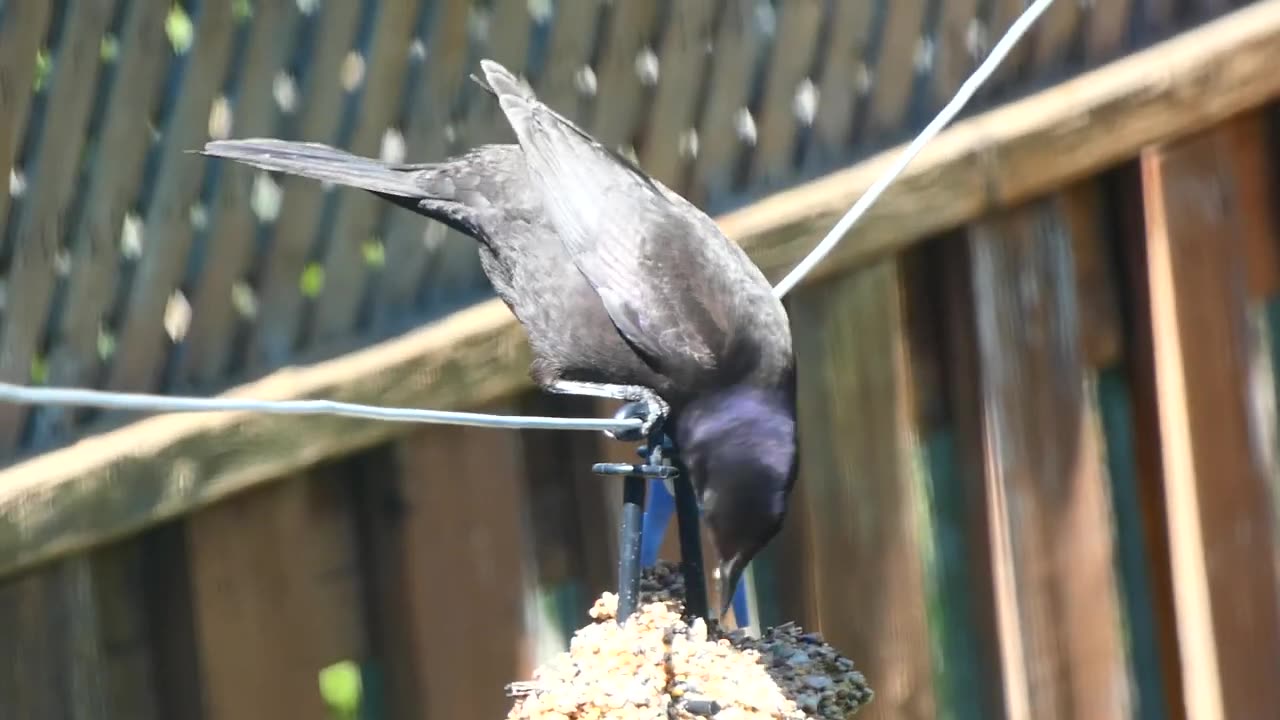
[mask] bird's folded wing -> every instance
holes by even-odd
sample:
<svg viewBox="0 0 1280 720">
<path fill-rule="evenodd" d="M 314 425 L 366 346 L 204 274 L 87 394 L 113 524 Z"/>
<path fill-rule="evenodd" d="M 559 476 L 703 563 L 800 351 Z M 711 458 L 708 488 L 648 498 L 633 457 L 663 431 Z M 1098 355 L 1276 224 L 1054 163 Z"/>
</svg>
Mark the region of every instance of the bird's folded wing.
<svg viewBox="0 0 1280 720">
<path fill-rule="evenodd" d="M 690 380 L 714 371 L 733 341 L 742 315 L 735 288 L 742 285 L 740 261 L 713 223 L 616 153 L 607 150 L 571 122 L 538 101 L 524 85 L 495 63 L 482 62 L 487 80 L 523 147 L 530 178 L 542 191 L 544 208 L 574 263 L 597 292 L 620 333 L 655 369 L 677 380 Z"/>
</svg>

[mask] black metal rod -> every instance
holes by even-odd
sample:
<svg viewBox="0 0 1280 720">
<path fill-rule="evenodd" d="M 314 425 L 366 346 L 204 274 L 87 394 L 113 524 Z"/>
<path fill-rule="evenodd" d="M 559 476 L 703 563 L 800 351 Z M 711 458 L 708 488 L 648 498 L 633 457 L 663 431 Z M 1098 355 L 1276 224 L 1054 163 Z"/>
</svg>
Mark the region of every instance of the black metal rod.
<svg viewBox="0 0 1280 720">
<path fill-rule="evenodd" d="M 675 454 L 674 458 L 680 473 L 673 481 L 681 558 L 681 565 L 685 586 L 685 603 L 687 613 L 694 617 L 708 618 L 708 602 L 701 540 L 699 510 L 695 492 L 687 473 Z"/>
<path fill-rule="evenodd" d="M 643 475 L 633 474 L 625 477 L 623 491 L 623 502 L 619 541 L 619 583 L 617 621 L 624 624 L 637 609 L 640 586 L 643 518 L 647 481 Z"/>
</svg>

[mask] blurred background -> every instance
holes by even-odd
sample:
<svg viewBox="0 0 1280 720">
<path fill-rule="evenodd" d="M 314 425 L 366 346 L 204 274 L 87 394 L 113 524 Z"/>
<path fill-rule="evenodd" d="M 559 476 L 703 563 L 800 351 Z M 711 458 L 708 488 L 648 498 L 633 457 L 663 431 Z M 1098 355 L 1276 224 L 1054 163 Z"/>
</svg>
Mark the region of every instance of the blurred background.
<svg viewBox="0 0 1280 720">
<path fill-rule="evenodd" d="M 1275 222 L 1280 1 L 1058 0 L 966 111 L 966 119 L 928 149 L 825 264 L 787 299 L 800 366 L 801 479 L 785 531 L 753 565 L 750 623 L 797 622 L 822 634 L 855 661 L 877 693 L 864 718 L 1260 718 L 1280 716 L 1280 558 L 1276 520 L 1280 464 L 1275 373 L 1280 341 L 1280 253 Z M 1025 6 L 1012 0 L 0 0 L 0 249 L 0 381 L 174 394 L 321 397 L 385 405 L 575 416 L 611 414 L 613 406 L 535 392 L 522 333 L 481 275 L 473 241 L 361 193 L 263 174 L 189 153 L 211 138 L 267 136 L 325 142 L 367 155 L 425 163 L 511 136 L 498 110 L 467 77 L 486 56 L 526 75 L 543 100 L 712 213 L 775 281 L 812 247 L 888 163 L 883 155 L 928 123 Z M 632 448 L 592 433 L 405 426 L 331 417 L 129 416 L 92 411 L 0 406 L 0 719 L 501 718 L 510 706 L 502 689 L 563 648 L 596 597 L 615 584 L 618 484 L 591 474 L 592 462 L 633 458 Z"/>
</svg>

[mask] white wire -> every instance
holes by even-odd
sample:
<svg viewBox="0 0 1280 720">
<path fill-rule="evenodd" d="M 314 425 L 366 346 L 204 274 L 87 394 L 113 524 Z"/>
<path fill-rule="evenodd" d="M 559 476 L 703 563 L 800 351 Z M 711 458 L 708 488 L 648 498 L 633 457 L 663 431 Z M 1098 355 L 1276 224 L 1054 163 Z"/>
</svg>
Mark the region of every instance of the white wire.
<svg viewBox="0 0 1280 720">
<path fill-rule="evenodd" d="M 971 76 L 965 81 L 952 99 L 923 131 L 907 147 L 888 172 L 878 178 L 815 248 L 773 288 L 774 296 L 780 299 L 788 293 L 819 263 L 828 255 L 854 225 L 922 150 L 963 108 L 981 86 L 986 83 L 1014 46 L 1055 0 L 1035 0 L 1014 22 Z"/>
<path fill-rule="evenodd" d="M 283 415 L 334 415 L 385 421 L 457 425 L 509 429 L 529 429 L 615 431 L 637 428 L 642 424 L 639 419 L 562 418 L 539 416 L 514 416 L 420 409 L 378 407 L 326 400 L 299 400 L 269 401 L 229 398 L 200 398 L 112 392 L 83 389 L 21 386 L 0 382 L 0 402 L 29 405 L 94 407 L 114 410 L 176 412 L 252 412 Z"/>
<path fill-rule="evenodd" d="M 388 408 L 325 400 L 262 401 L 249 399 L 180 397 L 51 387 L 28 387 L 0 382 L 0 402 L 30 405 L 94 407 L 105 409 L 147 412 L 252 412 L 282 415 L 333 415 L 384 421 L 471 426 L 488 428 L 617 431 L 638 428 L 642 422 L 637 419 L 562 418 L 539 416 L 515 416 L 405 408 Z M 1015 21 L 986 58 L 960 88 L 954 97 L 904 151 L 892 167 L 871 186 L 823 239 L 773 290 L 776 297 L 782 298 L 822 261 L 918 154 L 963 108 L 976 92 L 990 77 L 1014 46 L 1055 0 L 1035 0 Z"/>
</svg>

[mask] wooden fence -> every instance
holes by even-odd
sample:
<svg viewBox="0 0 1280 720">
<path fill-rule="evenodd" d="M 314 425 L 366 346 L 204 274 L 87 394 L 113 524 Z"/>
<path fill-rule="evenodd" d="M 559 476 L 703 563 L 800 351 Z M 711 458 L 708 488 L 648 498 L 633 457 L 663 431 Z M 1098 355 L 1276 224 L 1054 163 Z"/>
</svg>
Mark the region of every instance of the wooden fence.
<svg viewBox="0 0 1280 720">
<path fill-rule="evenodd" d="M 984 108 L 933 143 L 831 258 L 788 301 L 800 360 L 802 473 L 790 522 L 754 569 L 762 622 L 794 619 L 823 633 L 856 661 L 878 693 L 868 718 L 1265 718 L 1280 712 L 1280 569 L 1276 515 L 1280 475 L 1276 358 L 1280 358 L 1279 182 L 1280 0 L 1262 0 L 1066 80 L 1073 73 L 1221 11 L 1228 3 L 1058 3 Z M 588 416 L 605 408 L 530 391 L 523 334 L 496 300 L 445 313 L 474 298 L 478 279 L 465 246 L 366 199 L 286 181 L 279 197 L 244 171 L 184 154 L 212 134 L 306 136 L 376 153 L 401 136 L 408 156 L 425 160 L 500 134 L 498 117 L 464 92 L 463 73 L 482 52 L 527 69 L 544 95 L 612 141 L 629 142 L 649 169 L 721 214 L 719 223 L 776 279 L 799 259 L 895 156 L 873 153 L 920 124 L 974 63 L 959 39 L 992 36 L 1021 3 L 779 3 L 773 34 L 760 34 L 760 9 L 742 4 L 556 3 L 509 2 L 253 3 L 5 0 L 0 13 L 0 165 L 13 166 L 11 197 L 0 193 L 5 278 L 0 379 L 168 391 L 225 388 L 256 398 L 324 397 L 382 404 Z M 293 419 L 241 414 L 155 417 L 121 426 L 118 419 L 0 407 L 4 450 L 24 453 L 0 473 L 0 718 L 350 718 L 340 706 L 358 694 L 360 718 L 496 718 L 507 710 L 501 687 L 563 645 L 596 594 L 613 583 L 615 487 L 589 473 L 591 463 L 630 452 L 591 434 L 393 426 L 340 418 Z M 811 119 L 789 112 L 807 77 L 820 92 Z M 712 37 L 714 53 L 663 38 Z M 863 74 L 847 72 L 847 57 L 876 59 Z M 435 321 L 378 343 L 370 341 L 435 315 Z M 757 128 L 752 143 L 726 130 L 736 123 Z M 862 162 L 818 178 L 816 173 L 860 155 Z"/>
</svg>

